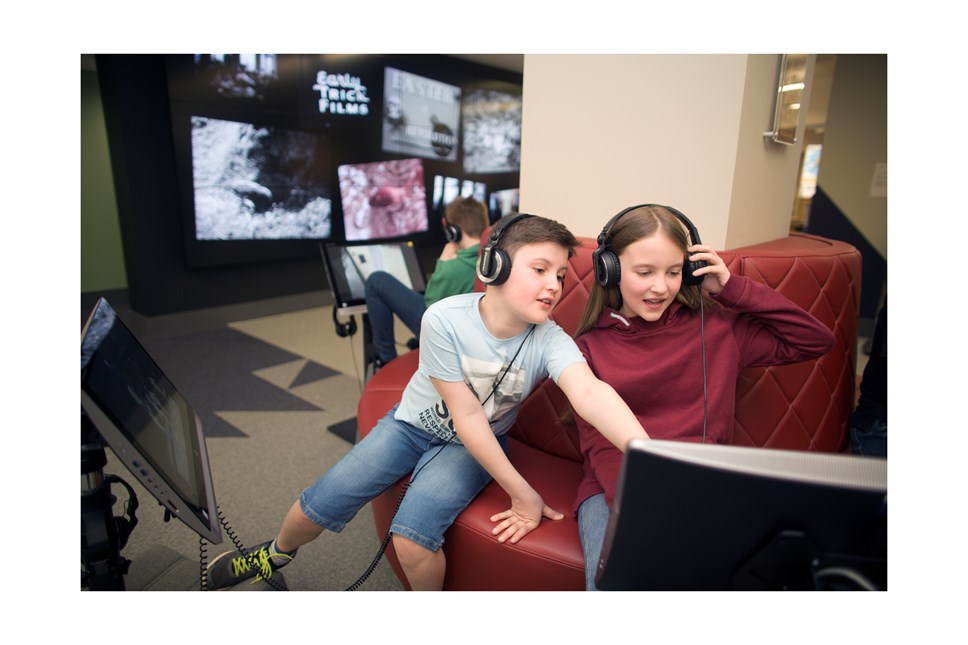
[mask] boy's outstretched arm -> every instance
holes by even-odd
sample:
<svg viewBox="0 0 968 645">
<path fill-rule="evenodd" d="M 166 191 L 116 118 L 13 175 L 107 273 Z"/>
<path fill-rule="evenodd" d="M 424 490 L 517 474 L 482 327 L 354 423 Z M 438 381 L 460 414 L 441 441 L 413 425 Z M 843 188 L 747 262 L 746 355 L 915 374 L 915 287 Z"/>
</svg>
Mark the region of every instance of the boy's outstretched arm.
<svg viewBox="0 0 968 645">
<path fill-rule="evenodd" d="M 511 464 L 494 435 L 480 402 L 463 381 L 451 382 L 430 378 L 433 384 L 449 409 L 457 436 L 478 462 L 494 479 L 511 498 L 511 508 L 490 518 L 493 522 L 500 522 L 492 531 L 500 542 L 509 541 L 515 543 L 538 526 L 543 517 L 558 520 L 564 518 L 563 514 L 547 506 L 539 495 Z"/>
<path fill-rule="evenodd" d="M 572 364 L 563 371 L 557 383 L 568 399 L 575 412 L 596 429 L 620 450 L 625 451 L 629 441 L 634 438 L 650 438 L 641 424 L 625 402 L 610 385 L 597 378 L 585 362 Z"/>
</svg>

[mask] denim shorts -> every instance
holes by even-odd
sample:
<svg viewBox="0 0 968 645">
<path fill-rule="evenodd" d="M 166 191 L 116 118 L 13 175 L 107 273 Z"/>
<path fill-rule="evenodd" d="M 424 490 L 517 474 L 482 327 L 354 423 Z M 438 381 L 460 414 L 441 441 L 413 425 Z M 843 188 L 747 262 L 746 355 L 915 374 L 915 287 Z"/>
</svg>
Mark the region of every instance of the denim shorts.
<svg viewBox="0 0 968 645">
<path fill-rule="evenodd" d="M 444 534 L 458 515 L 490 481 L 491 477 L 462 444 L 448 442 L 405 422 L 394 419 L 395 405 L 363 439 L 300 496 L 300 507 L 307 518 L 327 530 L 339 533 L 363 506 L 409 473 L 413 473 L 407 492 L 391 523 L 390 531 L 433 551 L 439 550 L 444 541 Z M 497 439 L 506 453 L 506 435 Z"/>
</svg>

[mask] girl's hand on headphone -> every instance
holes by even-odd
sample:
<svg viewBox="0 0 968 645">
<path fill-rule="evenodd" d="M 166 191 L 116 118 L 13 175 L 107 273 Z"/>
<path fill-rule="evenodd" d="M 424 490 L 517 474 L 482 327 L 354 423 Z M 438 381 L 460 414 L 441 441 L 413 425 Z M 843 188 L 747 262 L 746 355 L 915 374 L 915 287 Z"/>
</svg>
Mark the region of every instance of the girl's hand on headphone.
<svg viewBox="0 0 968 645">
<path fill-rule="evenodd" d="M 705 277 L 701 285 L 710 295 L 716 295 L 723 289 L 730 278 L 731 274 L 725 263 L 715 250 L 705 245 L 692 245 L 688 247 L 690 261 L 705 261 L 707 266 L 696 270 L 693 275 Z"/>
</svg>

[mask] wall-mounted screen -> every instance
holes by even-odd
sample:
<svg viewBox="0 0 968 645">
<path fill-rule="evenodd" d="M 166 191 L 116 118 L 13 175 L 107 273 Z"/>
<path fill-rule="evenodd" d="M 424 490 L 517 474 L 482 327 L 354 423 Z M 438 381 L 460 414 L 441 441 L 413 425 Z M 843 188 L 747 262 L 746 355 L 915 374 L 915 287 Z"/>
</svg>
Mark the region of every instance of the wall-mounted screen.
<svg viewBox="0 0 968 645">
<path fill-rule="evenodd" d="M 318 54 L 303 56 L 298 83 L 298 108 L 300 125 L 309 128 L 329 128 L 331 133 L 352 131 L 353 146 L 379 151 L 379 145 L 382 102 L 383 66 L 371 56 Z"/>
<path fill-rule="evenodd" d="M 207 54 L 167 55 L 168 82 L 170 95 L 173 100 L 283 109 L 295 100 L 295 81 L 298 75 L 300 63 L 298 55 L 262 54 Z"/>
<path fill-rule="evenodd" d="M 457 160 L 461 99 L 461 91 L 459 87 L 390 67 L 386 67 L 384 83 L 384 109 L 382 143 L 383 151 L 440 160 L 453 161 Z"/>
<path fill-rule="evenodd" d="M 501 190 L 492 192 L 489 199 L 489 212 L 492 223 L 509 214 L 519 212 L 520 192 L 518 188 Z"/>
<path fill-rule="evenodd" d="M 201 116 L 191 116 L 191 145 L 195 235 L 195 240 L 249 240 L 328 239 L 332 234 L 332 201 L 330 195 L 328 153 L 325 139 L 316 133 Z"/>
<path fill-rule="evenodd" d="M 402 159 L 364 163 L 340 165 L 337 170 L 342 205 L 345 239 L 349 241 L 359 241 L 400 237 L 429 230 L 423 165 L 420 159 Z"/>
<path fill-rule="evenodd" d="M 472 197 L 484 204 L 486 199 L 486 184 L 472 180 L 436 175 L 434 179 L 432 197 L 432 209 L 435 214 L 441 212 L 452 201 L 458 197 Z"/>
<path fill-rule="evenodd" d="M 517 172 L 520 168 L 522 117 L 522 98 L 520 86 L 509 86 L 498 88 L 483 87 L 468 91 L 464 96 L 462 105 L 463 149 L 463 168 L 465 173 L 492 173 Z"/>
</svg>

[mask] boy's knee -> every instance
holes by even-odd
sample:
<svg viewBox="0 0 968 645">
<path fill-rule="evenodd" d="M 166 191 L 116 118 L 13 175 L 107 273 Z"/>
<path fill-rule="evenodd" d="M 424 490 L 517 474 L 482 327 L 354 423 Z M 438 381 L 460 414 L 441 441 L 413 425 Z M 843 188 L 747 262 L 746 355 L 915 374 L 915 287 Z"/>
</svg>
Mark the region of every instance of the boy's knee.
<svg viewBox="0 0 968 645">
<path fill-rule="evenodd" d="M 394 533 L 392 539 L 395 551 L 399 561 L 404 566 L 414 566 L 419 564 L 434 556 L 434 552 L 427 548 L 407 538 Z"/>
</svg>

